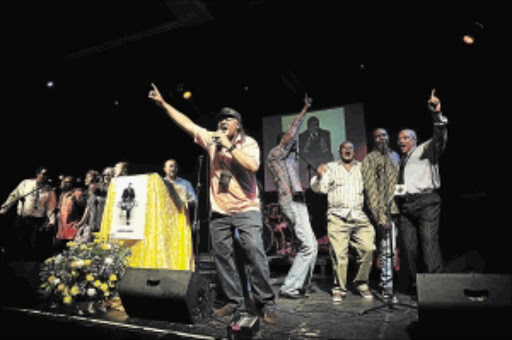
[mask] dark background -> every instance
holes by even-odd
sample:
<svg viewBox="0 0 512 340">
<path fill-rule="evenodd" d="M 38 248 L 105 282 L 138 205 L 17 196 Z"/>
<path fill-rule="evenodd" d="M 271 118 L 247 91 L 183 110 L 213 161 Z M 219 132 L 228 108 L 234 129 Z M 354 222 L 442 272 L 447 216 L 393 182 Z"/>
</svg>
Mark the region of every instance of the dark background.
<svg viewBox="0 0 512 340">
<path fill-rule="evenodd" d="M 483 254 L 488 272 L 510 272 L 508 201 L 509 183 L 508 147 L 506 126 L 509 109 L 509 5 L 496 3 L 411 4 L 367 3 L 356 4 L 312 2 L 296 4 L 261 1 L 231 3 L 143 1 L 137 2 L 4 2 L 2 6 L 2 142 L 0 197 L 2 202 L 21 180 L 32 176 L 38 163 L 48 165 L 55 180 L 60 173 L 82 176 L 89 168 L 100 169 L 122 160 L 132 163 L 133 172 L 159 171 L 164 160 L 173 157 L 180 163 L 182 176 L 195 183 L 197 157 L 203 152 L 146 97 L 152 81 L 157 84 L 168 101 L 205 127 L 214 129 L 213 115 L 223 106 L 231 106 L 242 113 L 246 130 L 261 143 L 262 116 L 300 111 L 304 89 L 314 98 L 314 110 L 360 102 L 364 104 L 368 137 L 375 127 L 386 127 L 390 133 L 392 146 L 396 146 L 396 134 L 403 127 L 415 128 L 422 141 L 431 137 L 432 123 L 425 104 L 432 88 L 436 88 L 450 122 L 448 147 L 441 161 L 443 206 L 442 245 L 446 259 L 476 248 Z M 478 25 L 484 25 L 474 45 L 465 45 L 461 37 Z M 192 100 L 185 101 L 178 90 L 179 85 L 192 92 Z M 325 212 L 312 207 L 313 215 Z M 322 234 L 322 226 L 317 226 L 315 232 Z"/>
</svg>

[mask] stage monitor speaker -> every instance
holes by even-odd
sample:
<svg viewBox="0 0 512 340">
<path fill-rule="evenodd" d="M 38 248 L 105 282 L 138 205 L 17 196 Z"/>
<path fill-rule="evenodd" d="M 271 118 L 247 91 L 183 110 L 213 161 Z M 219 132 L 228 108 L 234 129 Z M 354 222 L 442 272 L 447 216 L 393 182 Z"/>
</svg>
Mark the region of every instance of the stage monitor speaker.
<svg viewBox="0 0 512 340">
<path fill-rule="evenodd" d="M 185 323 L 199 323 L 205 320 L 211 312 L 212 304 L 212 296 L 207 281 L 199 274 L 189 271 L 137 268 L 127 268 L 118 286 L 120 298 L 127 314 L 131 317 L 137 317 Z"/>
<path fill-rule="evenodd" d="M 419 321 L 429 331 L 444 329 L 442 336 L 480 337 L 499 336 L 504 332 L 510 335 L 510 315 L 512 302 L 511 297 L 511 275 L 501 274 L 417 274 L 418 309 Z"/>
</svg>

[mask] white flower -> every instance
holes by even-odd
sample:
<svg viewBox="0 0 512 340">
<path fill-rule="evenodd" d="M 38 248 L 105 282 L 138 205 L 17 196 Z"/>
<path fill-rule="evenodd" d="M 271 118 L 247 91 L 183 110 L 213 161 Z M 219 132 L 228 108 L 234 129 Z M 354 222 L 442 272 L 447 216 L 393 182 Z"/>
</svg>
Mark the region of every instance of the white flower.
<svg viewBox="0 0 512 340">
<path fill-rule="evenodd" d="M 52 284 L 56 285 L 60 283 L 60 279 L 59 278 L 55 278 L 52 283 Z"/>
<path fill-rule="evenodd" d="M 76 263 L 76 267 L 80 268 L 84 266 L 84 261 L 82 260 L 78 260 Z"/>
<path fill-rule="evenodd" d="M 87 295 L 92 297 L 92 296 L 96 295 L 96 289 L 92 288 L 89 288 L 87 291 Z"/>
<path fill-rule="evenodd" d="M 64 258 L 64 256 L 63 256 L 60 254 L 56 256 L 55 259 L 55 264 L 57 264 L 61 263 Z"/>
<path fill-rule="evenodd" d="M 105 257 L 105 264 L 109 265 L 113 263 L 114 261 L 111 257 L 107 257 L 106 259 Z"/>
</svg>

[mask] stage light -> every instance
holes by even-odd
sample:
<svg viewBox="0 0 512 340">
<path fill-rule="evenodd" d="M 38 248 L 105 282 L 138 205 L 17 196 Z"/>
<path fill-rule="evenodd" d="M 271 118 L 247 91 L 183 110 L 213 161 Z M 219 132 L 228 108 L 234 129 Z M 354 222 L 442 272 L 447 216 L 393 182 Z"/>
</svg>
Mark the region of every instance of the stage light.
<svg viewBox="0 0 512 340">
<path fill-rule="evenodd" d="M 53 88 L 55 84 L 54 82 L 50 80 L 51 81 L 47 81 L 46 86 L 49 88 Z"/>
<path fill-rule="evenodd" d="M 467 33 L 463 36 L 463 40 L 465 44 L 470 45 L 474 44 L 480 37 L 484 27 L 481 23 L 477 22 L 473 22 L 471 26 L 467 29 Z"/>
<path fill-rule="evenodd" d="M 185 91 L 183 94 L 183 98 L 186 100 L 188 100 L 192 97 L 192 93 L 189 91 Z"/>
<path fill-rule="evenodd" d="M 119 104 L 119 101 L 118 100 L 114 100 L 113 104 L 116 106 L 120 105 Z"/>
</svg>

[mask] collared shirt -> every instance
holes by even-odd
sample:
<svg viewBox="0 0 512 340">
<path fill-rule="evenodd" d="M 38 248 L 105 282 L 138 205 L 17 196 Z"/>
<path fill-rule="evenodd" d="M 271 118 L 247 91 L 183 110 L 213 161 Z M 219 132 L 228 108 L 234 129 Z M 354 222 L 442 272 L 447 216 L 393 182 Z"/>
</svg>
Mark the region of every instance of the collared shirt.
<svg viewBox="0 0 512 340">
<path fill-rule="evenodd" d="M 17 215 L 24 217 L 48 217 L 50 224 L 55 224 L 55 210 L 57 202 L 56 195 L 50 186 L 46 184 L 37 190 L 37 183 L 36 179 L 28 179 L 23 181 L 11 192 L 6 201 L 2 206 L 6 206 L 25 196 L 24 199 L 18 200 L 17 211 Z"/>
<path fill-rule="evenodd" d="M 439 170 L 439 159 L 446 147 L 447 139 L 447 128 L 448 120 L 440 113 L 434 115 L 434 133 L 432 138 L 416 147 L 411 150 L 408 154 L 403 173 L 403 178 L 407 194 L 414 194 L 428 192 L 439 188 L 441 184 Z"/>
<path fill-rule="evenodd" d="M 299 115 L 291 124 L 287 133 L 292 136 L 291 140 L 287 145 L 283 146 L 280 143 L 271 149 L 267 157 L 267 166 L 273 179 L 277 189 L 279 202 L 282 207 L 288 206 L 293 199 L 293 194 L 295 193 L 302 192 L 302 188 L 296 167 L 296 161 L 291 150 L 296 141 L 297 136 L 304 118 Z"/>
<path fill-rule="evenodd" d="M 211 210 L 220 214 L 229 215 L 250 211 L 260 211 L 260 206 L 259 191 L 255 172 L 246 169 L 235 160 L 231 154 L 223 147 L 220 151 L 212 140 L 211 132 L 201 127 L 197 126 L 194 135 L 194 141 L 208 151 L 210 159 L 210 196 Z M 260 161 L 260 150 L 256 141 L 252 138 L 246 135 L 244 139 L 239 135 L 234 142 L 235 147 L 251 157 L 259 167 Z M 223 174 L 231 177 L 227 188 L 222 187 L 219 182 Z"/>
<path fill-rule="evenodd" d="M 394 197 L 395 188 L 397 183 L 398 169 L 400 158 L 398 154 L 392 150 L 386 155 L 383 155 L 380 150 L 375 149 L 366 156 L 362 164 L 362 169 L 368 206 L 376 222 L 382 224 L 387 223 L 387 211 L 386 198 L 389 205 L 391 214 L 398 214 L 398 209 Z"/>
<path fill-rule="evenodd" d="M 167 177 L 166 176 L 163 180 L 174 185 L 182 188 L 185 194 L 186 201 L 189 202 L 194 201 L 192 202 L 197 203 L 197 197 L 195 193 L 195 191 L 192 185 L 189 181 L 184 179 L 180 177 L 175 177 L 177 178 L 173 181 Z"/>
<path fill-rule="evenodd" d="M 311 186 L 312 190 L 318 193 L 323 193 L 328 195 L 328 214 L 332 214 L 348 220 L 349 219 L 365 220 L 369 219 L 363 211 L 364 197 L 364 185 L 362 173 L 362 166 L 360 162 L 354 161 L 351 168 L 347 169 L 342 161 L 341 160 L 333 162 L 327 163 L 327 170 L 320 180 L 316 175 L 311 180 Z"/>
</svg>

